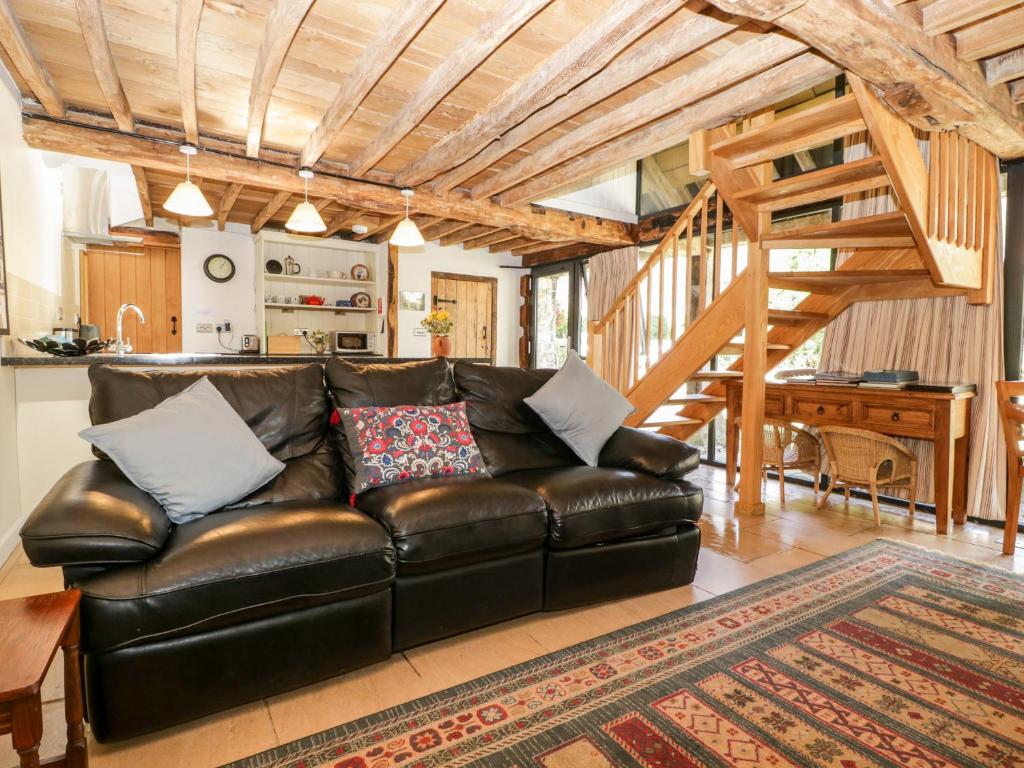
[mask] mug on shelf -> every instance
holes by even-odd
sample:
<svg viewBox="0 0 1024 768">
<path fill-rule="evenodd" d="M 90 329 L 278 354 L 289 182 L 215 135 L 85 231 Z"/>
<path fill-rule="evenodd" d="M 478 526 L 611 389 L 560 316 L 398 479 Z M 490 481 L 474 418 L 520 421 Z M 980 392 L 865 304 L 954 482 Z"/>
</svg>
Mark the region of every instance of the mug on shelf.
<svg viewBox="0 0 1024 768">
<path fill-rule="evenodd" d="M 331 279 L 344 279 L 344 273 L 339 270 L 330 270 L 326 275 Z"/>
</svg>

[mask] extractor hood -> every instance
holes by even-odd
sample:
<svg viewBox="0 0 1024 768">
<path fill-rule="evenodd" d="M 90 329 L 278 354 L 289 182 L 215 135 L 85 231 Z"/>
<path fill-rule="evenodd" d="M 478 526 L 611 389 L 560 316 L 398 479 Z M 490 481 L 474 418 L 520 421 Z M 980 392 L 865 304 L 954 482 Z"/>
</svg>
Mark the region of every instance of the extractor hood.
<svg viewBox="0 0 1024 768">
<path fill-rule="evenodd" d="M 95 169 L 67 164 L 62 167 L 63 207 L 63 234 L 75 243 L 109 245 L 116 243 L 142 243 L 142 237 L 111 234 L 109 230 L 110 222 L 110 203 L 107 172 Z"/>
</svg>

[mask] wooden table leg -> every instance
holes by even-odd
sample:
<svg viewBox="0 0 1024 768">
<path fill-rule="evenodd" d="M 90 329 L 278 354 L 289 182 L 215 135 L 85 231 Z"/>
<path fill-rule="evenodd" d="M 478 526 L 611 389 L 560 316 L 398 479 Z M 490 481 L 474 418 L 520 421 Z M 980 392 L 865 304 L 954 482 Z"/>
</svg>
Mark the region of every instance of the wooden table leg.
<svg viewBox="0 0 1024 768">
<path fill-rule="evenodd" d="M 733 489 L 736 482 L 739 428 L 735 426 L 735 421 L 738 414 L 739 394 L 739 388 L 730 386 L 726 388 L 726 483 L 729 489 Z"/>
<path fill-rule="evenodd" d="M 39 749 L 42 736 L 42 711 L 40 695 L 37 693 L 32 697 L 21 698 L 13 703 L 12 741 L 14 748 L 19 755 L 20 763 L 20 768 L 39 768 L 40 764 L 39 755 Z"/>
<path fill-rule="evenodd" d="M 80 634 L 80 622 L 77 610 L 75 616 L 68 628 L 62 643 L 64 657 L 65 713 L 67 728 L 66 767 L 71 768 L 87 768 L 88 762 L 84 723 L 84 712 L 81 681 L 81 663 L 79 650 Z"/>
<path fill-rule="evenodd" d="M 963 428 L 956 430 L 963 435 L 956 439 L 954 449 L 954 473 L 952 499 L 952 515 L 954 524 L 961 525 L 966 522 L 967 510 L 968 462 L 970 443 L 971 413 L 971 399 L 952 403 L 955 408 L 961 408 L 953 424 Z"/>
<path fill-rule="evenodd" d="M 955 443 L 951 438 L 950 422 L 952 403 L 949 408 L 940 408 L 936 410 L 936 434 L 934 446 L 934 477 L 936 528 L 936 533 L 942 535 L 947 533 L 950 513 L 952 493 L 952 482 L 955 475 Z"/>
</svg>

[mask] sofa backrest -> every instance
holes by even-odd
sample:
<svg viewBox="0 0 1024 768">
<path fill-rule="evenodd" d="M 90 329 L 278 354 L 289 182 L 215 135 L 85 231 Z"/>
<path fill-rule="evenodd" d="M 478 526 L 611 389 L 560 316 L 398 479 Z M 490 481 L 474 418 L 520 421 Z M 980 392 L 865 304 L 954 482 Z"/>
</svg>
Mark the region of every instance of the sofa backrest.
<svg viewBox="0 0 1024 768">
<path fill-rule="evenodd" d="M 457 396 L 466 403 L 467 413 L 475 438 L 490 472 L 496 476 L 522 470 L 577 465 L 581 463 L 568 446 L 552 433 L 536 413 L 522 401 L 533 394 L 554 375 L 555 370 L 531 370 L 458 362 L 453 365 Z"/>
<path fill-rule="evenodd" d="M 326 380 L 336 408 L 349 408 L 375 406 L 386 407 L 404 405 L 440 405 L 455 402 L 456 398 L 454 379 L 450 364 L 443 357 L 429 360 L 387 364 L 356 364 L 337 358 L 330 358 L 325 366 Z"/>
</svg>

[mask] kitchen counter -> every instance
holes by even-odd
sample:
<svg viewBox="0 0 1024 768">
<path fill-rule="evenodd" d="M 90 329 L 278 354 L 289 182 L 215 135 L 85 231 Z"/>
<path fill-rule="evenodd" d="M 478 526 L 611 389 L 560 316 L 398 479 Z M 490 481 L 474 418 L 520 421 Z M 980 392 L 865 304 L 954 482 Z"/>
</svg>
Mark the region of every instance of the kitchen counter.
<svg viewBox="0 0 1024 768">
<path fill-rule="evenodd" d="M 332 355 L 279 355 L 224 353 L 130 354 L 119 356 L 112 354 L 97 354 L 78 357 L 59 357 L 40 353 L 0 358 L 0 365 L 16 367 L 85 367 L 101 363 L 123 366 L 182 366 L 199 367 L 223 365 L 238 366 L 282 365 L 324 362 Z M 394 358 L 370 354 L 333 355 L 334 356 L 356 363 L 393 363 L 406 362 L 422 358 Z M 464 360 L 469 362 L 490 363 L 489 358 L 474 358 Z"/>
</svg>

